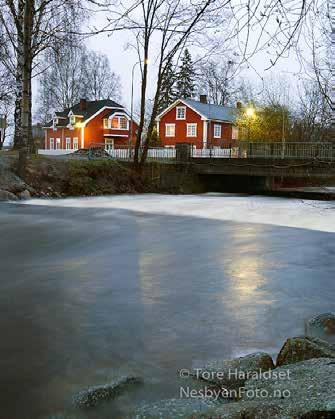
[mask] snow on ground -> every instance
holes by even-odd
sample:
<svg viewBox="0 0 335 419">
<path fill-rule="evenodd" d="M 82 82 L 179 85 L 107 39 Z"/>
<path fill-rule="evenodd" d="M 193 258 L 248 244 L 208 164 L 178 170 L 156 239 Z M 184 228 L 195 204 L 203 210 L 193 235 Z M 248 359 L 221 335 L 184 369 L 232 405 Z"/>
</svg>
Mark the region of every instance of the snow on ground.
<svg viewBox="0 0 335 419">
<path fill-rule="evenodd" d="M 136 211 L 153 214 L 164 214 L 178 216 L 190 216 L 218 220 L 226 220 L 251 223 L 259 223 L 316 230 L 328 232 L 335 232 L 335 201 L 318 201 L 256 196 L 229 194 L 217 194 L 212 193 L 199 195 L 165 195 L 153 194 L 131 195 L 120 195 L 84 198 L 50 199 L 32 199 L 23 203 L 30 205 L 42 205 L 58 207 L 121 209 Z"/>
</svg>

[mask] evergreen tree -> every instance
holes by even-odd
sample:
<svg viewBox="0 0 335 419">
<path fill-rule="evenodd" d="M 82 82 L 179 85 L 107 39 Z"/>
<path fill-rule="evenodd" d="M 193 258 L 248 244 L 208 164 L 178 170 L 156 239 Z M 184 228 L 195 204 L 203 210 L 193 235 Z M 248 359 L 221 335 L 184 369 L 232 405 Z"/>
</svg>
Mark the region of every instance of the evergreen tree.
<svg viewBox="0 0 335 419">
<path fill-rule="evenodd" d="M 195 72 L 192 60 L 191 55 L 187 49 L 185 49 L 181 64 L 179 70 L 177 78 L 177 96 L 181 98 L 190 98 L 194 96 L 195 90 L 195 82 L 194 84 L 195 76 Z"/>
<path fill-rule="evenodd" d="M 166 70 L 162 76 L 162 81 L 158 106 L 158 113 L 160 113 L 173 103 L 177 98 L 175 89 L 176 77 L 173 66 L 172 61 L 166 66 Z"/>
</svg>

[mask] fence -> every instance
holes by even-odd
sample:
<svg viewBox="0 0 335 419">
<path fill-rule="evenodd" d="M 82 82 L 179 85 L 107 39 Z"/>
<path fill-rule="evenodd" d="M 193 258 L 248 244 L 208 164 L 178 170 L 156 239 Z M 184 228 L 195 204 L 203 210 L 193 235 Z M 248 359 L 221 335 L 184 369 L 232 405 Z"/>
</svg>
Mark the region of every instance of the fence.
<svg viewBox="0 0 335 419">
<path fill-rule="evenodd" d="M 238 158 L 271 158 L 284 159 L 282 158 L 291 159 L 310 159 L 331 160 L 335 160 L 335 144 L 331 143 L 324 143 L 320 142 L 316 143 L 296 142 L 277 143 L 263 142 L 239 142 Z"/>
</svg>

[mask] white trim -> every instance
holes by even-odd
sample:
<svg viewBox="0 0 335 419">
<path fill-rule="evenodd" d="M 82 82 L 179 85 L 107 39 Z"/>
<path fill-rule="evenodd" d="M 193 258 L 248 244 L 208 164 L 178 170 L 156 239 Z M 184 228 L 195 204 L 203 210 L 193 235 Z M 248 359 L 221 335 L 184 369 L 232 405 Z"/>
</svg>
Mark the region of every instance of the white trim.
<svg viewBox="0 0 335 419">
<path fill-rule="evenodd" d="M 85 135 L 84 126 L 82 126 L 81 129 L 81 148 L 84 149 L 85 139 Z"/>
<path fill-rule="evenodd" d="M 103 137 L 123 137 L 128 138 L 128 135 L 126 134 L 117 134 L 107 133 L 102 134 L 105 136 Z"/>
<path fill-rule="evenodd" d="M 49 138 L 49 148 L 50 150 L 54 150 L 55 148 L 55 143 L 54 138 Z M 52 148 L 51 146 L 52 143 Z"/>
<path fill-rule="evenodd" d="M 222 138 L 222 126 L 221 124 L 217 124 L 215 123 L 213 127 L 213 138 L 220 139 Z M 217 136 L 215 132 L 216 128 L 219 128 L 219 133 Z"/>
<path fill-rule="evenodd" d="M 187 110 L 186 106 L 176 106 L 176 120 L 186 120 L 186 108 Z M 184 112 L 184 117 L 178 117 L 178 112 L 179 110 L 183 110 Z"/>
<path fill-rule="evenodd" d="M 56 150 L 58 150 L 62 149 L 62 145 L 61 138 L 59 137 L 57 138 L 56 139 L 56 144 L 55 142 L 56 148 Z M 59 148 L 58 146 L 59 144 Z"/>
<path fill-rule="evenodd" d="M 78 137 L 74 137 L 73 140 L 73 150 L 78 150 L 79 148 L 79 141 Z M 74 146 L 75 142 L 77 146 L 77 147 Z"/>
<path fill-rule="evenodd" d="M 116 112 L 108 117 L 108 125 L 109 125 L 108 129 L 117 130 L 129 131 L 129 126 L 130 118 L 126 113 Z M 120 125 L 120 120 L 121 118 L 125 118 L 127 120 L 127 124 L 126 128 L 121 128 Z M 114 118 L 118 118 L 118 121 L 119 125 L 117 128 L 113 127 L 112 126 L 112 121 Z"/>
<path fill-rule="evenodd" d="M 187 124 L 186 131 L 186 137 L 190 138 L 194 138 L 197 137 L 197 123 L 187 123 L 186 126 Z M 189 133 L 189 129 L 193 129 L 195 126 L 195 134 L 190 135 Z"/>
<path fill-rule="evenodd" d="M 208 131 L 208 126 L 207 121 L 204 120 L 203 123 L 203 148 L 206 149 L 207 147 Z"/>
<path fill-rule="evenodd" d="M 160 129 L 160 124 L 157 120 L 156 124 L 157 136 L 158 137 L 159 137 Z"/>
<path fill-rule="evenodd" d="M 175 107 L 178 103 L 182 103 L 183 104 L 187 107 L 191 109 L 195 112 L 202 117 L 203 120 L 207 120 L 208 119 L 205 115 L 201 114 L 198 110 L 195 109 L 187 103 L 182 100 L 184 99 L 177 99 L 176 101 L 163 111 L 156 117 L 156 121 L 160 121 L 160 120 L 162 117 L 163 116 Z"/>
<path fill-rule="evenodd" d="M 175 123 L 165 123 L 165 137 L 170 138 L 174 138 L 175 136 Z M 167 129 L 168 127 L 172 128 L 173 126 L 173 135 L 168 135 L 167 133 Z"/>
<path fill-rule="evenodd" d="M 70 150 L 72 148 L 71 143 L 71 137 L 66 137 L 65 140 L 65 148 L 66 150 Z"/>
<path fill-rule="evenodd" d="M 114 110 L 112 109 L 116 109 L 123 110 L 126 114 L 125 108 L 117 107 L 113 107 L 105 106 L 101 108 L 94 114 L 83 122 L 84 126 L 90 121 L 93 119 L 102 112 L 107 109 Z"/>
</svg>

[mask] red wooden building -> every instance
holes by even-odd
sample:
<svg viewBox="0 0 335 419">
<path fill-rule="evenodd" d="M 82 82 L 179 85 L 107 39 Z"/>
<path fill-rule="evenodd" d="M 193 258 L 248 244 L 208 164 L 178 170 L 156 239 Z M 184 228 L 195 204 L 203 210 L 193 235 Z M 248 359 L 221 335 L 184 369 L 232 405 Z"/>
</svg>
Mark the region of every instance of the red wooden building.
<svg viewBox="0 0 335 419">
<path fill-rule="evenodd" d="M 205 95 L 201 95 L 199 101 L 191 99 L 179 99 L 171 105 L 156 118 L 158 135 L 163 146 L 168 147 L 175 147 L 176 143 L 183 142 L 192 143 L 197 149 L 232 147 L 236 145 L 238 135 L 238 131 L 236 125 L 237 109 L 219 105 L 209 104 Z"/>
<path fill-rule="evenodd" d="M 130 117 L 124 107 L 111 100 L 88 101 L 82 98 L 79 103 L 61 112 L 56 112 L 51 122 L 44 128 L 45 132 L 45 149 L 44 154 L 58 154 L 69 153 L 81 148 L 87 148 L 95 144 L 100 145 L 104 144 L 106 148 L 115 148 L 127 146 L 135 143 L 138 126 Z M 132 123 L 132 138 L 130 141 L 131 129 Z"/>
</svg>

